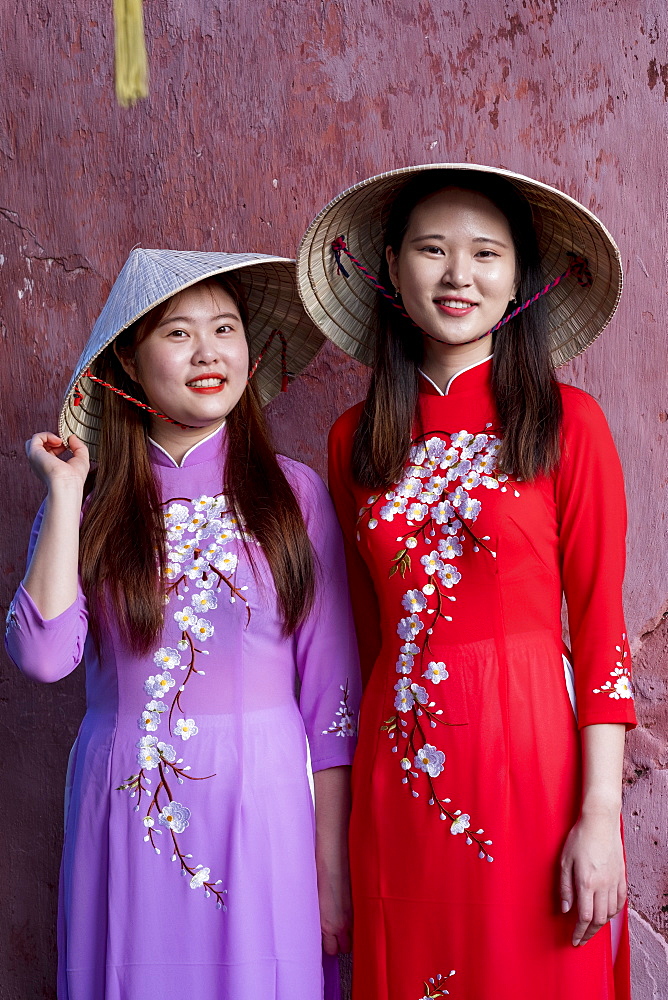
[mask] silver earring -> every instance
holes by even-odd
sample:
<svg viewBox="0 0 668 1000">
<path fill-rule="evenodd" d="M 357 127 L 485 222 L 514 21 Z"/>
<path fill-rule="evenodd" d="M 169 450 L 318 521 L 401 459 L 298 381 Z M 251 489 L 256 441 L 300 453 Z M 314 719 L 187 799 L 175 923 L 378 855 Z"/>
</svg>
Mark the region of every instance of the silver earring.
<svg viewBox="0 0 668 1000">
<path fill-rule="evenodd" d="M 395 299 L 399 299 L 401 294 L 399 288 L 395 286 L 394 293 L 394 297 Z"/>
</svg>

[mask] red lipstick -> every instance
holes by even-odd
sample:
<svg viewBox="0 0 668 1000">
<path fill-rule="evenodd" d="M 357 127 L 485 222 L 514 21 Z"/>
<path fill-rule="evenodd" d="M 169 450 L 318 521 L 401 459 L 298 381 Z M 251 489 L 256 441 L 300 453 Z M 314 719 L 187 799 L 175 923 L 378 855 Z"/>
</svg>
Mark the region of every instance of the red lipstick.
<svg viewBox="0 0 668 1000">
<path fill-rule="evenodd" d="M 210 373 L 203 373 L 190 380 L 186 385 L 187 388 L 198 394 L 217 394 L 224 390 L 226 383 L 225 377 L 215 371 Z M 213 382 L 215 384 L 203 384 L 202 383 L 209 383 Z"/>
<path fill-rule="evenodd" d="M 448 316 L 457 317 L 467 316 L 477 307 L 477 303 L 472 302 L 469 300 L 461 299 L 453 296 L 435 300 L 436 306 Z M 456 306 L 445 303 L 460 303 Z"/>
</svg>

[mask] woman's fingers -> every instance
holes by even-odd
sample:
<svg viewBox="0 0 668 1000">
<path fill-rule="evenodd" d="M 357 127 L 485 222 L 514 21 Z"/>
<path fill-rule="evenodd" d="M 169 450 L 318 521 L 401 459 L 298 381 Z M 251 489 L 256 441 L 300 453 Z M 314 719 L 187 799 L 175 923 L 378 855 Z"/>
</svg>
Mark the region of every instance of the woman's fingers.
<svg viewBox="0 0 668 1000">
<path fill-rule="evenodd" d="M 594 897 L 592 892 L 579 885 L 578 890 L 577 908 L 578 918 L 573 935 L 572 940 L 573 946 L 579 946 L 583 942 L 592 922 L 594 914 Z"/>
<path fill-rule="evenodd" d="M 578 920 L 573 936 L 573 942 L 575 946 L 585 944 L 611 919 L 623 908 L 626 896 L 625 886 L 621 906 L 619 904 L 620 894 L 618 888 L 602 889 L 597 892 L 582 887 L 578 893 Z"/>
<path fill-rule="evenodd" d="M 616 895 L 616 913 L 620 912 L 625 906 L 627 899 L 627 889 L 626 882 L 624 880 L 618 884 Z"/>
<path fill-rule="evenodd" d="M 45 450 L 50 452 L 57 449 L 65 450 L 65 446 L 61 438 L 50 432 L 40 432 L 33 435 L 25 444 L 25 450 L 29 457 L 32 452 L 39 450 Z"/>
<path fill-rule="evenodd" d="M 26 442 L 26 453 L 31 466 L 36 475 L 48 486 L 56 481 L 80 484 L 85 481 L 89 468 L 89 456 L 87 446 L 73 434 L 66 443 L 58 436 L 50 432 L 39 432 Z M 62 459 L 67 451 L 71 451 L 71 457 Z"/>
<path fill-rule="evenodd" d="M 561 863 L 560 888 L 561 905 L 562 913 L 567 913 L 572 909 L 574 895 L 573 888 L 573 871 L 572 860 L 568 857 L 563 856 Z"/>
<path fill-rule="evenodd" d="M 333 934 L 323 933 L 322 937 L 323 949 L 326 954 L 334 956 L 338 954 L 339 950 L 337 937 Z"/>
</svg>

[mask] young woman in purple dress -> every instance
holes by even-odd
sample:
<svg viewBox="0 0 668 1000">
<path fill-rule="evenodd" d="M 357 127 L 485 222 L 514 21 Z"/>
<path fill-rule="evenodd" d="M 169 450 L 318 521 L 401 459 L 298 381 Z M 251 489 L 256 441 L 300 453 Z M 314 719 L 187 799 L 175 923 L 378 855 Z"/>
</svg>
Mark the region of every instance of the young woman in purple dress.
<svg viewBox="0 0 668 1000">
<path fill-rule="evenodd" d="M 270 257 L 134 250 L 118 278 L 74 373 L 61 414 L 60 434 L 38 433 L 26 444 L 30 464 L 48 490 L 31 537 L 28 571 L 8 615 L 7 647 L 16 664 L 32 679 L 55 682 L 85 662 L 88 706 L 70 760 L 59 904 L 58 1000 L 143 1000 L 147 997 L 205 997 L 209 1000 L 320 1000 L 338 996 L 335 954 L 348 948 L 350 916 L 346 839 L 348 784 L 359 689 L 357 662 L 339 530 L 326 490 L 310 468 L 274 453 L 260 408 L 287 380 L 286 360 L 294 372 L 309 362 L 321 339 L 297 302 L 292 262 Z M 309 751 L 315 798 L 314 808 L 307 767 Z"/>
</svg>

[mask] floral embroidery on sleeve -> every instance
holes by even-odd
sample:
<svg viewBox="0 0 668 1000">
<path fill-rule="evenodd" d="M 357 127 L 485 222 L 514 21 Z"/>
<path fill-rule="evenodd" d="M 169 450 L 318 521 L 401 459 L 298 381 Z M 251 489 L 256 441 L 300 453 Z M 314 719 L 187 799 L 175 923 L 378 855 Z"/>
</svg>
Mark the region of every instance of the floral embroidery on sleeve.
<svg viewBox="0 0 668 1000">
<path fill-rule="evenodd" d="M 9 635 L 11 629 L 21 629 L 20 623 L 16 614 L 16 599 L 14 598 L 10 604 L 6 615 L 5 626 L 5 634 Z"/>
<path fill-rule="evenodd" d="M 626 633 L 622 633 L 622 644 L 615 647 L 619 657 L 614 668 L 610 673 L 611 680 L 606 681 L 600 688 L 594 688 L 593 693 L 607 694 L 611 698 L 616 700 L 623 699 L 630 699 L 634 697 L 629 667 L 625 662 L 628 658 L 628 652 L 626 648 Z"/>
<path fill-rule="evenodd" d="M 445 987 L 445 982 L 455 975 L 455 970 L 452 970 L 447 976 L 439 975 L 424 982 L 424 994 L 418 1000 L 432 1000 L 449 995 L 449 991 Z"/>
<path fill-rule="evenodd" d="M 322 730 L 322 735 L 326 735 L 334 733 L 338 736 L 354 736 L 356 733 L 356 723 L 348 702 L 349 694 L 348 680 L 345 685 L 340 685 L 340 689 L 343 693 L 343 697 L 340 701 L 336 714 L 337 718 L 334 719 L 327 730 Z"/>
<path fill-rule="evenodd" d="M 241 588 L 234 583 L 237 555 L 223 548 L 229 541 L 246 538 L 236 519 L 227 509 L 224 495 L 203 496 L 196 500 L 167 501 L 164 514 L 168 547 L 165 577 L 165 601 L 168 606 L 174 596 L 181 602 L 193 583 L 197 591 L 189 598 L 189 604 L 172 614 L 171 621 L 176 622 L 178 639 L 172 645 L 159 647 L 153 657 L 157 672 L 149 675 L 143 686 L 148 699 L 138 720 L 138 729 L 151 734 L 165 725 L 170 737 L 185 744 L 200 732 L 196 720 L 188 716 L 182 701 L 188 684 L 196 677 L 206 676 L 198 658 L 209 654 L 202 646 L 215 632 L 214 624 L 202 615 L 215 609 L 222 589 L 227 588 L 231 604 L 240 599 L 246 606 L 246 625 L 250 619 L 250 608 Z M 143 798 L 149 801 L 143 820 L 145 840 L 160 854 L 157 837 L 167 832 L 171 840 L 172 861 L 179 863 L 181 874 L 189 879 L 190 889 L 203 888 L 206 897 L 215 896 L 219 909 L 226 910 L 221 879 L 211 879 L 211 869 L 201 864 L 192 865 L 192 855 L 182 850 L 178 838 L 194 819 L 190 807 L 174 799 L 172 782 L 182 785 L 187 781 L 208 780 L 216 775 L 195 777 L 171 744 L 151 735 L 144 735 L 136 742 L 138 771 L 118 787 L 137 800 L 134 811 L 140 811 Z M 187 674 L 179 685 L 172 673 L 178 669 Z M 150 771 L 157 771 L 157 785 L 153 791 Z"/>
<path fill-rule="evenodd" d="M 434 631 L 454 621 L 448 605 L 457 601 L 454 591 L 463 577 L 456 563 L 466 547 L 495 559 L 488 536 L 477 536 L 472 527 L 482 509 L 482 501 L 469 494 L 476 489 L 495 489 L 521 496 L 507 474 L 495 469 L 501 442 L 493 433 L 473 434 L 463 430 L 446 438 L 433 436 L 412 445 L 405 474 L 397 486 L 385 493 L 377 517 L 374 510 L 381 497 L 372 495 L 359 513 L 359 521 L 372 530 L 382 521 L 404 521 L 408 530 L 396 538 L 402 545 L 393 558 L 388 575 L 410 573 L 415 557 L 427 581 L 419 588 L 408 589 L 401 598 L 404 614 L 396 628 L 402 642 L 398 652 L 394 707 L 397 711 L 380 726 L 394 742 L 391 752 L 398 753 L 400 741 L 405 740 L 401 759 L 402 781 L 417 799 L 422 781 L 427 783 L 428 804 L 436 806 L 441 820 L 448 822 L 451 835 L 464 834 L 465 844 L 478 846 L 478 858 L 493 862 L 484 828 L 472 829 L 471 816 L 460 809 L 452 810 L 451 799 L 440 794 L 436 783 L 446 766 L 446 753 L 429 740 L 436 736 L 428 730 L 457 723 L 446 723 L 431 692 L 449 678 L 447 664 L 436 657 L 430 643 Z"/>
</svg>

